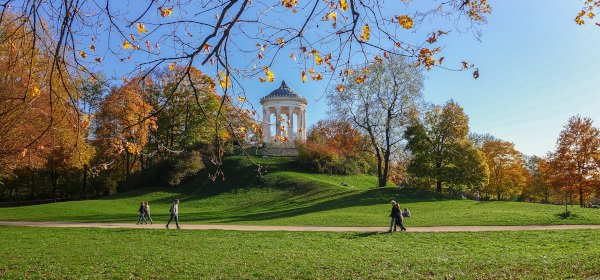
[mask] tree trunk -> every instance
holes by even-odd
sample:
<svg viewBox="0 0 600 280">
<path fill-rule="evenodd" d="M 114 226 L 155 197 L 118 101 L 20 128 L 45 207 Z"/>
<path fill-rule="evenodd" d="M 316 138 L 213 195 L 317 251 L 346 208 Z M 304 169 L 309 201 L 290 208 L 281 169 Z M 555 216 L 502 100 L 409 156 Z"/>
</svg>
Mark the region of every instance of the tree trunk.
<svg viewBox="0 0 600 280">
<path fill-rule="evenodd" d="M 389 159 L 390 155 L 389 150 L 386 150 L 384 157 L 383 168 L 383 172 L 381 178 L 379 178 L 379 187 L 384 187 L 387 185 L 387 181 L 389 172 Z"/>
<path fill-rule="evenodd" d="M 436 162 L 435 166 L 436 168 L 436 190 L 438 193 L 442 193 L 442 184 L 441 173 L 441 169 L 442 163 L 440 162 Z"/>
<path fill-rule="evenodd" d="M 569 212 L 568 211 L 568 199 L 567 195 L 568 195 L 567 191 L 565 191 L 565 213 Z"/>
<path fill-rule="evenodd" d="M 51 176 L 52 195 L 54 203 L 55 202 L 57 202 L 57 174 L 55 161 L 52 158 L 51 163 L 51 172 L 50 170 Z"/>
<path fill-rule="evenodd" d="M 20 200 L 19 192 L 20 192 L 19 188 L 19 184 L 14 184 L 15 188 L 14 186 L 14 195 L 16 202 L 19 202 Z"/>
<path fill-rule="evenodd" d="M 82 191 L 81 198 L 84 199 L 86 199 L 87 195 L 86 194 L 87 176 L 88 172 L 88 165 L 86 164 L 84 164 L 83 169 L 83 174 Z"/>
<path fill-rule="evenodd" d="M 573 196 L 572 192 L 569 192 L 569 199 L 571 207 L 573 206 Z"/>
<path fill-rule="evenodd" d="M 585 205 L 584 199 L 583 188 L 581 184 L 580 184 L 578 188 L 579 192 L 580 207 L 582 207 L 582 209 Z"/>
<path fill-rule="evenodd" d="M 128 151 L 126 154 L 126 168 L 125 166 L 126 170 L 125 169 L 126 173 L 126 179 L 128 179 L 130 175 L 130 165 L 129 167 L 130 161 L 130 154 Z"/>
<path fill-rule="evenodd" d="M 378 150 L 376 154 L 377 160 L 377 167 L 378 183 L 378 187 L 384 187 L 386 183 L 384 179 L 382 182 L 383 174 L 383 160 L 379 151 Z"/>
<path fill-rule="evenodd" d="M 34 171 L 33 169 L 29 169 L 30 173 L 30 199 L 33 200 L 35 199 L 35 194 L 36 196 L 35 189 L 35 176 Z"/>
<path fill-rule="evenodd" d="M 378 187 L 384 187 L 386 186 L 386 182 L 387 180 L 382 176 L 378 176 Z"/>
</svg>

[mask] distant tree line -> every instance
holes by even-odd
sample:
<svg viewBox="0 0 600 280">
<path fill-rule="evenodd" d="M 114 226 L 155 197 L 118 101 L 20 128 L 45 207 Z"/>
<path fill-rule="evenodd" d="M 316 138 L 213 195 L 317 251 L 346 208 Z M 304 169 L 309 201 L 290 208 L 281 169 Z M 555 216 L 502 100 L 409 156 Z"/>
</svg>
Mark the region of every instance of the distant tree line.
<svg viewBox="0 0 600 280">
<path fill-rule="evenodd" d="M 347 81 L 344 91 L 332 90 L 329 94 L 330 120 L 320 122 L 309 131 L 308 141 L 301 149 L 301 160 L 306 166 L 319 172 L 349 174 L 360 172 L 378 175 L 380 188 L 391 181 L 399 185 L 405 185 L 470 196 L 478 192 L 484 200 L 514 200 L 549 203 L 572 203 L 574 199 L 583 207 L 594 198 L 600 198 L 600 132 L 591 119 L 579 116 L 571 117 L 558 138 L 555 150 L 542 157 L 525 155 L 518 151 L 513 143 L 487 135 L 480 135 L 469 131 L 469 119 L 460 105 L 452 100 L 443 105 L 432 105 L 422 101 L 422 77 L 418 68 L 412 66 L 399 56 L 383 61 L 375 61 L 366 68 L 371 75 L 362 82 Z M 357 71 L 352 78 L 360 78 L 362 73 Z"/>
</svg>

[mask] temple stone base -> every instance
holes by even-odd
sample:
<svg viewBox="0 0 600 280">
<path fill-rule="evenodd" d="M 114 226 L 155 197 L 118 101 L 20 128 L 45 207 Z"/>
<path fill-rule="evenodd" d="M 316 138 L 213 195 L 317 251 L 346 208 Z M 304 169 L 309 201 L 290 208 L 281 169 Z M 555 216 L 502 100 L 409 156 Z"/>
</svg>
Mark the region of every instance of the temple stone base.
<svg viewBox="0 0 600 280">
<path fill-rule="evenodd" d="M 290 157 L 294 157 L 298 156 L 299 153 L 297 148 L 289 147 L 267 147 L 262 149 L 261 150 L 261 155 L 266 156 L 273 156 Z"/>
</svg>

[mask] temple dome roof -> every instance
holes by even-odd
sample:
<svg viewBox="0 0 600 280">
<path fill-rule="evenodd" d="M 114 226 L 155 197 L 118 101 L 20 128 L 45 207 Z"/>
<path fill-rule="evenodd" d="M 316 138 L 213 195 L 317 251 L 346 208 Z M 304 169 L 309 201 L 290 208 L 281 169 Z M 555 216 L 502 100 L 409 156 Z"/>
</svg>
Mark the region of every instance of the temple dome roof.
<svg viewBox="0 0 600 280">
<path fill-rule="evenodd" d="M 297 93 L 297 92 L 288 86 L 285 81 L 282 81 L 280 87 L 272 91 L 272 92 L 265 96 L 261 98 L 261 104 L 265 101 L 271 99 L 277 99 L 281 98 L 285 99 L 294 98 L 299 100 L 306 104 L 307 102 L 306 98 Z"/>
</svg>

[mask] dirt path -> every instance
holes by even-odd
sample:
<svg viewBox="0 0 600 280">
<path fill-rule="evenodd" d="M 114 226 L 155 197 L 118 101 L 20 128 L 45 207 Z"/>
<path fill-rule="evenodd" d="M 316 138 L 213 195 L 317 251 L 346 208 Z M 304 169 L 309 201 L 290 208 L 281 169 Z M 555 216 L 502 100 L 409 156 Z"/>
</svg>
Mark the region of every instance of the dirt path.
<svg viewBox="0 0 600 280">
<path fill-rule="evenodd" d="M 182 224 L 181 228 L 185 230 L 225 230 L 248 231 L 312 231 L 335 232 L 380 232 L 387 231 L 388 227 L 335 227 L 313 226 L 273 226 L 251 225 L 224 225 L 210 224 L 206 225 L 194 224 Z M 525 226 L 445 226 L 423 227 L 409 227 L 407 231 L 414 232 L 468 232 L 491 231 L 510 231 L 533 230 L 555 230 L 578 229 L 600 229 L 600 225 L 529 225 Z M 40 227 L 82 228 L 124 228 L 147 229 L 165 229 L 165 224 L 144 225 L 140 225 L 125 223 L 89 223 L 67 222 L 39 222 L 17 221 L 0 221 L 0 226 L 17 226 Z M 176 225 L 171 225 L 170 228 L 174 229 Z"/>
</svg>

